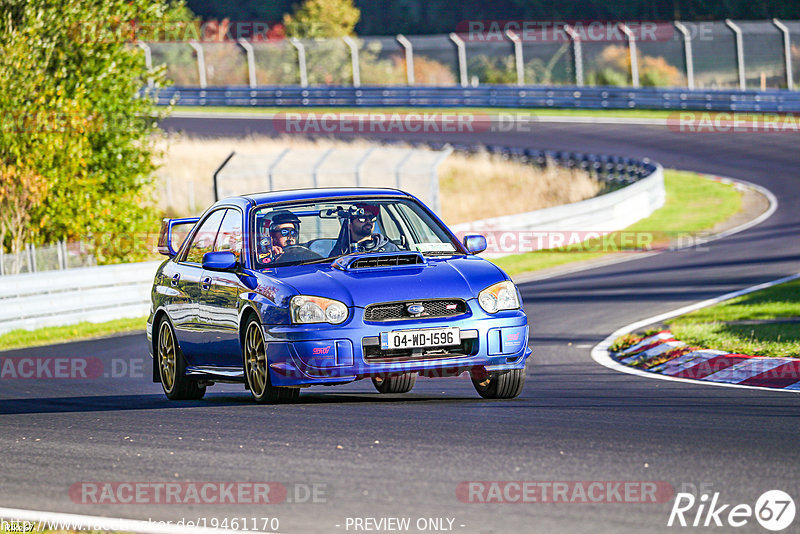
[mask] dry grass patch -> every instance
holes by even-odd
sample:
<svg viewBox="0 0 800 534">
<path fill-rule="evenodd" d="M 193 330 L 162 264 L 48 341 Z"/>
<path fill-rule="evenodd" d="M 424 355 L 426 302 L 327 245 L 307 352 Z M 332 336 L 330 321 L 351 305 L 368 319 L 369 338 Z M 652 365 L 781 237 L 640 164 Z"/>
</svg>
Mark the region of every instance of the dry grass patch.
<svg viewBox="0 0 800 534">
<path fill-rule="evenodd" d="M 552 167 L 543 171 L 533 166 L 512 161 L 486 153 L 469 155 L 454 153 L 439 168 L 442 216 L 446 223 L 452 224 L 529 211 L 577 201 L 596 196 L 602 185 L 583 172 Z M 201 212 L 213 202 L 212 173 L 232 150 L 248 155 L 243 162 L 238 163 L 261 169 L 252 185 L 252 192 L 265 190 L 266 169 L 270 160 L 286 148 L 301 151 L 321 151 L 330 148 L 365 149 L 373 145 L 363 141 L 349 142 L 256 136 L 245 138 L 219 138 L 209 139 L 175 136 L 162 140 L 164 155 L 159 172 L 159 205 L 164 212 L 171 216 L 195 215 Z M 374 177 L 366 185 L 377 185 L 375 175 L 384 176 L 384 186 L 393 186 L 393 162 L 374 162 L 365 166 L 365 173 Z M 329 175 L 321 185 L 353 185 L 352 175 Z M 297 172 L 297 187 L 308 187 L 301 179 L 302 172 Z"/>
<path fill-rule="evenodd" d="M 512 161 L 495 154 L 480 153 L 472 155 L 455 154 L 446 160 L 439 169 L 440 183 L 440 193 L 442 200 L 442 217 L 449 224 L 454 224 L 531 211 L 575 202 L 596 196 L 602 188 L 601 184 L 584 171 L 563 168 L 552 165 L 543 170 L 531 165 Z"/>
</svg>

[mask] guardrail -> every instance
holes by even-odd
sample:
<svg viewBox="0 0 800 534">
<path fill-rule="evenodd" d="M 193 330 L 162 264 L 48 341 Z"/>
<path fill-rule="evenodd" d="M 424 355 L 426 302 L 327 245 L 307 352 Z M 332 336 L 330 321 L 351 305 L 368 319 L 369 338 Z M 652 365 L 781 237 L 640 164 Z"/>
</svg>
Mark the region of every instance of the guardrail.
<svg viewBox="0 0 800 534">
<path fill-rule="evenodd" d="M 538 150 L 521 147 L 489 146 L 452 144 L 454 150 L 468 152 L 484 149 L 507 158 L 542 167 L 553 165 L 583 169 L 592 173 L 607 184 L 607 193 L 578 203 L 455 226 L 452 230 L 462 233 L 469 229 L 480 229 L 568 231 L 572 230 L 609 231 L 622 228 L 648 215 L 663 204 L 664 194 L 662 166 L 650 161 L 614 156 Z M 13 330 L 73 324 L 83 321 L 100 322 L 121 318 L 145 316 L 148 312 L 153 279 L 159 261 L 15 275 L 0 277 L 0 334 Z M 442 143 L 429 143 L 430 148 L 443 149 Z"/>
<path fill-rule="evenodd" d="M 156 269 L 160 262 L 148 262 L 83 268 L 5 276 L 0 279 L 0 333 L 18 329 L 31 329 L 49 326 L 57 326 L 85 322 L 101 322 L 121 318 L 146 316 L 149 310 L 150 294 Z"/>
<path fill-rule="evenodd" d="M 304 87 L 298 86 L 266 86 L 254 88 L 239 86 L 201 88 L 176 86 L 159 89 L 156 93 L 157 102 L 162 105 L 174 102 L 180 106 L 310 107 L 437 107 L 562 108 L 593 109 L 627 109 L 725 111 L 783 113 L 800 111 L 800 92 L 780 90 L 702 90 L 651 88 L 555 86 L 516 86 L 489 85 L 470 88 L 455 87 L 337 86 Z"/>
</svg>

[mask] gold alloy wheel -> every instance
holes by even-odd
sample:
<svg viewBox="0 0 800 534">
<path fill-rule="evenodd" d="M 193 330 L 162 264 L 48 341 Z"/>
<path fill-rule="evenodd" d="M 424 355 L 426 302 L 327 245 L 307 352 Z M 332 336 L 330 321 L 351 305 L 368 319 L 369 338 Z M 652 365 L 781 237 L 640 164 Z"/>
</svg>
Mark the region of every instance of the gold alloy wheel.
<svg viewBox="0 0 800 534">
<path fill-rule="evenodd" d="M 258 323 L 254 322 L 249 325 L 245 338 L 245 357 L 246 371 L 252 394 L 258 399 L 263 397 L 268 386 L 268 372 L 264 338 Z"/>
<path fill-rule="evenodd" d="M 163 386 L 166 391 L 171 391 L 174 387 L 177 356 L 175 341 L 170 327 L 167 321 L 163 321 L 159 331 L 159 347 L 158 351 L 161 381 Z"/>
</svg>

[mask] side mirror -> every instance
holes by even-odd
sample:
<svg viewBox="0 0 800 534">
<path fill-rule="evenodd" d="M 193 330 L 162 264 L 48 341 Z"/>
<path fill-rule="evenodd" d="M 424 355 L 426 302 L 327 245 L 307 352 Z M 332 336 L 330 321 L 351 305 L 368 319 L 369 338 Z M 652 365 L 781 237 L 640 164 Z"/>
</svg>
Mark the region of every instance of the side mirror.
<svg viewBox="0 0 800 534">
<path fill-rule="evenodd" d="M 481 235 L 466 235 L 463 239 L 463 243 L 466 248 L 470 253 L 475 254 L 485 251 L 487 247 L 487 242 L 485 237 Z"/>
<path fill-rule="evenodd" d="M 203 257 L 203 268 L 208 270 L 217 271 L 230 271 L 236 266 L 237 260 L 234 253 L 227 251 L 221 251 L 217 252 L 213 252 L 205 253 Z"/>
</svg>

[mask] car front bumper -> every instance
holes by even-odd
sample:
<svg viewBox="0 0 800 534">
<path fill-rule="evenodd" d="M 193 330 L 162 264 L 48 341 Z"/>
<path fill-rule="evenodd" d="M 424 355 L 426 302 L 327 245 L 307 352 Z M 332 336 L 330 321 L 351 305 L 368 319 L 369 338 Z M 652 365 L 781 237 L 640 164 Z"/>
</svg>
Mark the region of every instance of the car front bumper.
<svg viewBox="0 0 800 534">
<path fill-rule="evenodd" d="M 409 372 L 431 377 L 452 377 L 477 368 L 494 371 L 524 368 L 526 360 L 532 352 L 527 343 L 529 330 L 526 315 L 521 310 L 505 311 L 489 314 L 473 309 L 468 314 L 454 318 L 393 321 L 380 323 L 363 321 L 363 309 L 351 309 L 352 316 L 343 325 L 301 325 L 264 327 L 272 384 L 276 386 L 289 386 L 344 383 L 363 378 Z M 458 327 L 463 341 L 460 346 L 443 349 L 419 349 L 404 351 L 381 351 L 380 346 L 380 333 L 398 330 Z"/>
</svg>

